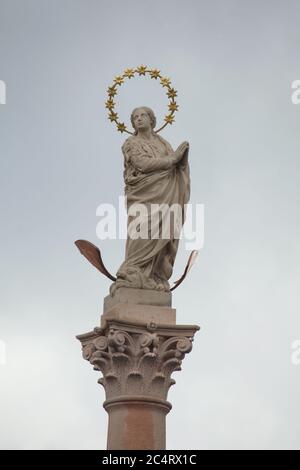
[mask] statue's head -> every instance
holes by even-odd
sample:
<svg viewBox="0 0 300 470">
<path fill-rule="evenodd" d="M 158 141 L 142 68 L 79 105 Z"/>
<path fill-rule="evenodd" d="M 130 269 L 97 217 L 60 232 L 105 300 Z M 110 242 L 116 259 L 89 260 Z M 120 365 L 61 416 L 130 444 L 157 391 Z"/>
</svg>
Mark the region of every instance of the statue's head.
<svg viewBox="0 0 300 470">
<path fill-rule="evenodd" d="M 143 107 L 139 107 L 134 109 L 131 114 L 131 122 L 133 127 L 135 131 L 135 135 L 137 135 L 139 129 L 144 129 L 150 127 L 153 131 L 156 125 L 156 118 L 154 113 L 152 109 L 148 107 L 144 106 Z"/>
</svg>

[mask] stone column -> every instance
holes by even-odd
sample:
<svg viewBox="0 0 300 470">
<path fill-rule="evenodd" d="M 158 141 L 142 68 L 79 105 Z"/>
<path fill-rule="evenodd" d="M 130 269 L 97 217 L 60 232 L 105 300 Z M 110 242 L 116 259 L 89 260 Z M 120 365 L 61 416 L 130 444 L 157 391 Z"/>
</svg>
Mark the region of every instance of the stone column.
<svg viewBox="0 0 300 470">
<path fill-rule="evenodd" d="M 167 306 L 157 306 L 141 304 L 132 304 L 128 302 L 119 302 L 120 299 L 106 299 L 105 305 L 109 304 L 101 318 L 101 327 L 97 327 L 91 332 L 77 336 L 82 345 L 84 359 L 88 360 L 95 370 L 102 372 L 103 376 L 98 382 L 105 388 L 106 399 L 103 405 L 109 416 L 107 449 L 128 449 L 163 450 L 166 446 L 166 415 L 171 409 L 171 405 L 167 400 L 168 389 L 176 382 L 170 376 L 175 371 L 180 371 L 182 362 L 186 354 L 191 351 L 194 334 L 200 328 L 195 325 L 191 326 L 175 324 L 175 310 Z"/>
</svg>

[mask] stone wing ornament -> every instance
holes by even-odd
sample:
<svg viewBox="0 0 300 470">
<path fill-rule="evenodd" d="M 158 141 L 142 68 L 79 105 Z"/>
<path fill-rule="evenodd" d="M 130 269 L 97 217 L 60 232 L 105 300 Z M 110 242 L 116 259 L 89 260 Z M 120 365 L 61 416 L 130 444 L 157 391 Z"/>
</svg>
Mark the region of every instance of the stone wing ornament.
<svg viewBox="0 0 300 470">
<path fill-rule="evenodd" d="M 75 244 L 82 255 L 100 272 L 114 282 L 117 278 L 110 273 L 105 266 L 103 262 L 100 249 L 92 243 L 86 240 L 76 240 Z M 197 258 L 198 254 L 198 250 L 193 250 L 190 255 L 186 266 L 184 271 L 182 275 L 178 280 L 174 282 L 174 286 L 169 290 L 173 291 L 183 282 L 191 268 L 195 262 Z"/>
</svg>

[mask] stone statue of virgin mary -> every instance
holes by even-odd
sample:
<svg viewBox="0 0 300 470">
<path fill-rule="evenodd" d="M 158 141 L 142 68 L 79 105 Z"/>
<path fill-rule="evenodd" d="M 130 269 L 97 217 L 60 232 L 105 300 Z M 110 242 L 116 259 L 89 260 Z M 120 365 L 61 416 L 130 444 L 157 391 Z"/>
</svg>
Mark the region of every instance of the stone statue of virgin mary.
<svg viewBox="0 0 300 470">
<path fill-rule="evenodd" d="M 188 159 L 189 143 L 184 141 L 175 152 L 169 143 L 155 132 L 156 119 L 153 111 L 147 107 L 140 107 L 133 110 L 131 120 L 135 133 L 125 141 L 122 147 L 124 158 L 124 173 L 125 193 L 127 204 L 127 236 L 125 258 L 117 273 L 117 280 L 109 287 L 112 296 L 118 287 L 127 287 L 139 289 L 148 289 L 160 291 L 170 291 L 169 280 L 172 274 L 179 241 L 178 220 L 181 228 L 185 218 L 185 205 L 189 201 L 190 193 L 190 181 Z M 147 213 L 139 211 L 139 227 L 145 236 L 145 226 L 147 237 L 131 233 L 130 228 L 134 220 L 134 209 L 142 206 L 147 209 Z M 170 225 L 170 230 L 164 231 L 163 237 L 161 228 L 165 223 Z M 173 211 L 171 207 L 177 207 L 177 212 Z M 159 218 L 154 216 L 159 210 Z M 161 212 L 157 207 L 164 207 Z"/>
</svg>

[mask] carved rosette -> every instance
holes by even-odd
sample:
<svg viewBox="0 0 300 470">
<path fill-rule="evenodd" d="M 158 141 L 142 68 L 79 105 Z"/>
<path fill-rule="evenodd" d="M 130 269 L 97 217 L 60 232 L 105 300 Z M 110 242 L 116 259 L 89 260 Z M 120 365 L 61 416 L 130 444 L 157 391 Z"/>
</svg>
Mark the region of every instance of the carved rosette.
<svg viewBox="0 0 300 470">
<path fill-rule="evenodd" d="M 145 329 L 126 329 L 126 325 L 109 325 L 104 329 L 96 328 L 89 338 L 78 337 L 82 343 L 83 349 L 83 357 L 90 362 L 95 370 L 102 372 L 103 376 L 98 382 L 105 387 L 106 399 L 116 398 L 120 396 L 145 396 L 166 401 L 169 388 L 176 382 L 170 377 L 174 371 L 180 371 L 182 362 L 186 354 L 192 350 L 193 332 L 187 332 L 186 337 L 181 330 L 179 335 L 170 336 L 170 330 L 166 336 L 161 330 L 153 331 Z M 178 330 L 174 330 L 175 335 Z"/>
</svg>

